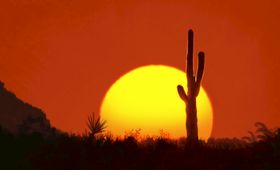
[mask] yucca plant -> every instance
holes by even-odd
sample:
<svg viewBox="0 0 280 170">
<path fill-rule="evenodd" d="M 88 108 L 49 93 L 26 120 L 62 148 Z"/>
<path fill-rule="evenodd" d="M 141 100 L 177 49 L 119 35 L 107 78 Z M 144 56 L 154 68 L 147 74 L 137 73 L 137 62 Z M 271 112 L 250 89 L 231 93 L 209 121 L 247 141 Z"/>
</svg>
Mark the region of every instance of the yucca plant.
<svg viewBox="0 0 280 170">
<path fill-rule="evenodd" d="M 246 136 L 242 137 L 243 140 L 249 143 L 253 143 L 257 142 L 257 138 L 253 132 L 252 131 L 248 131 L 249 135 L 250 136 Z"/>
<path fill-rule="evenodd" d="M 261 122 L 256 122 L 255 125 L 256 129 L 257 127 L 256 134 L 257 132 L 257 137 L 260 141 L 264 141 L 272 138 L 276 135 L 272 132 L 274 131 L 270 129 L 263 123 Z"/>
<path fill-rule="evenodd" d="M 88 116 L 87 127 L 89 128 L 90 132 L 90 136 L 96 137 L 95 136 L 95 135 L 100 133 L 104 132 L 104 131 L 106 128 L 106 121 L 102 120 L 101 119 L 99 115 L 95 121 L 95 117 L 94 113 L 91 113 L 93 114 Z"/>
<path fill-rule="evenodd" d="M 253 143 L 261 141 L 266 141 L 270 139 L 273 139 L 275 136 L 276 131 L 275 133 L 272 129 L 269 129 L 264 123 L 260 122 L 257 122 L 256 121 L 255 126 L 257 129 L 255 132 L 255 133 L 251 131 L 248 131 L 248 132 L 250 136 L 247 136 L 241 138 L 249 143 Z"/>
</svg>

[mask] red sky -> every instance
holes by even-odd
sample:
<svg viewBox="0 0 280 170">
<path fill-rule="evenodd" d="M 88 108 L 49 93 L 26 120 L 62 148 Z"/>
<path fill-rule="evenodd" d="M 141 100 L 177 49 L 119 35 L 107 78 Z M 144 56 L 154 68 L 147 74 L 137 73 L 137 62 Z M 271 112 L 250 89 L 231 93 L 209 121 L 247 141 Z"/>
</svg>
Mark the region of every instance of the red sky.
<svg viewBox="0 0 280 170">
<path fill-rule="evenodd" d="M 203 86 L 210 97 L 214 108 L 214 124 L 212 136 L 217 137 L 238 137 L 246 135 L 248 130 L 253 130 L 255 121 L 262 121 L 270 127 L 279 127 L 280 121 L 280 109 L 279 104 L 280 88 L 280 58 L 279 54 L 280 24 L 280 1 L 267 0 L 253 1 L 234 0 L 226 1 L 216 0 L 212 1 L 204 0 L 142 0 L 136 1 L 106 0 L 102 1 L 88 0 L 6 0 L 0 2 L 0 80 L 4 81 L 8 89 L 16 93 L 18 97 L 44 110 L 54 126 L 64 130 L 75 132 L 84 130 L 87 115 L 93 112 L 98 113 L 102 99 L 110 85 L 119 77 L 135 67 L 152 64 L 163 64 L 175 67 L 183 70 L 185 66 L 185 54 L 187 42 L 187 29 L 192 28 L 195 33 L 195 50 L 203 50 L 206 54 L 206 66 Z"/>
</svg>

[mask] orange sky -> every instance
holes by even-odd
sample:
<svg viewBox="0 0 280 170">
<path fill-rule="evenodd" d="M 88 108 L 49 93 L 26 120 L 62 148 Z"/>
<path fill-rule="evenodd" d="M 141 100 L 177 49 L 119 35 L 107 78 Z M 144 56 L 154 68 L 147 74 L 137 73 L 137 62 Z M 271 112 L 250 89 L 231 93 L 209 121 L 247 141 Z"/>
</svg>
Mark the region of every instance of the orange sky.
<svg viewBox="0 0 280 170">
<path fill-rule="evenodd" d="M 245 136 L 248 130 L 253 129 L 254 122 L 261 121 L 272 127 L 279 127 L 280 121 L 279 97 L 280 93 L 280 58 L 279 54 L 280 24 L 280 2 L 271 0 L 253 1 L 233 0 L 229 1 L 187 0 L 144 0 L 132 1 L 110 0 L 99 1 L 89 0 L 19 0 L 6 0 L 0 2 L 0 80 L 4 81 L 8 89 L 16 93 L 18 97 L 43 109 L 53 124 L 59 128 L 74 132 L 84 130 L 87 115 L 94 111 L 98 113 L 102 99 L 110 85 L 121 75 L 136 67 L 151 64 L 163 64 L 179 68 L 183 70 L 185 66 L 185 54 L 187 42 L 187 29 L 193 28 L 195 33 L 195 49 L 206 51 L 206 66 L 203 86 L 211 98 L 214 109 L 214 124 L 212 136 L 217 137 Z"/>
</svg>

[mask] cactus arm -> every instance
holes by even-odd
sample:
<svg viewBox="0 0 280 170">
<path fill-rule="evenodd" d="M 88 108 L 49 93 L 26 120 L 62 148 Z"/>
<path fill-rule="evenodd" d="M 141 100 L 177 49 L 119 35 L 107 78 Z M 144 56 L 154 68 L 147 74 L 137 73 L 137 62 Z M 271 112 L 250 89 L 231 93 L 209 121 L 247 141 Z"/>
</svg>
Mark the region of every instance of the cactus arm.
<svg viewBox="0 0 280 170">
<path fill-rule="evenodd" d="M 177 88 L 178 93 L 181 99 L 186 102 L 188 101 L 188 97 L 185 92 L 184 88 L 180 85 L 178 85 Z"/>
<path fill-rule="evenodd" d="M 198 67 L 196 77 L 195 87 L 194 91 L 195 91 L 194 95 L 197 96 L 198 96 L 200 90 L 200 86 L 204 71 L 205 60 L 205 56 L 203 52 L 199 52 L 198 57 Z"/>
<path fill-rule="evenodd" d="M 204 71 L 205 59 L 205 54 L 203 52 L 199 52 L 198 57 L 198 66 L 197 75 L 196 82 L 199 86 L 200 85 L 203 75 Z"/>
</svg>

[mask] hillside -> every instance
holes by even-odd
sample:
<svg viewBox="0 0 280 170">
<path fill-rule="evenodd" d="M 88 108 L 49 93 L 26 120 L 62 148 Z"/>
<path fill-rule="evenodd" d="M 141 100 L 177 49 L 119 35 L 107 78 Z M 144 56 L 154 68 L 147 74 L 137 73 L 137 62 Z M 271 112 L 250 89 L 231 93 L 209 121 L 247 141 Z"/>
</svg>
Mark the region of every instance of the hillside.
<svg viewBox="0 0 280 170">
<path fill-rule="evenodd" d="M 43 134 L 44 135 L 49 135 L 53 132 L 56 131 L 51 125 L 45 114 L 42 110 L 31 105 L 25 102 L 20 99 L 14 94 L 6 89 L 3 82 L 0 81 L 0 126 L 4 129 L 14 134 L 20 134 L 18 133 L 28 134 L 34 132 L 38 132 Z"/>
</svg>

